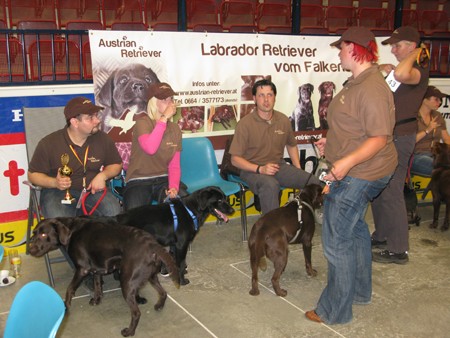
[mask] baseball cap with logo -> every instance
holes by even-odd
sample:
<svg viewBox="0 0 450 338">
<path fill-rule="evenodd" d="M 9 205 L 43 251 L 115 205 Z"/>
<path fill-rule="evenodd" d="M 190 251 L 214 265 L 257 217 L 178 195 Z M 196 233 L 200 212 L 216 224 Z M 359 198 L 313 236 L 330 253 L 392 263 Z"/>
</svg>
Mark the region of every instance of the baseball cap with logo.
<svg viewBox="0 0 450 338">
<path fill-rule="evenodd" d="M 391 37 L 381 42 L 384 45 L 397 43 L 401 41 L 408 41 L 415 42 L 418 46 L 420 43 L 420 35 L 418 31 L 414 27 L 406 26 L 402 26 L 397 29 L 392 33 Z"/>
<path fill-rule="evenodd" d="M 155 97 L 158 99 L 163 100 L 170 97 L 177 95 L 173 90 L 169 84 L 163 82 L 161 83 L 154 83 L 150 85 L 148 89 L 149 95 L 149 99 Z"/>
<path fill-rule="evenodd" d="M 343 33 L 340 39 L 330 44 L 330 46 L 334 46 L 339 47 L 342 41 L 352 42 L 362 46 L 366 48 L 368 47 L 371 41 L 375 41 L 375 37 L 373 33 L 368 29 L 364 27 L 350 27 Z"/>
<path fill-rule="evenodd" d="M 437 88 L 434 86 L 428 86 L 427 90 L 424 96 L 424 98 L 436 97 L 441 99 L 450 95 L 443 93 Z"/>
<path fill-rule="evenodd" d="M 85 97 L 76 97 L 68 101 L 64 109 L 64 114 L 67 121 L 81 114 L 91 115 L 95 114 L 99 111 L 104 109 L 103 107 L 97 106 L 92 103 L 92 101 Z"/>
</svg>

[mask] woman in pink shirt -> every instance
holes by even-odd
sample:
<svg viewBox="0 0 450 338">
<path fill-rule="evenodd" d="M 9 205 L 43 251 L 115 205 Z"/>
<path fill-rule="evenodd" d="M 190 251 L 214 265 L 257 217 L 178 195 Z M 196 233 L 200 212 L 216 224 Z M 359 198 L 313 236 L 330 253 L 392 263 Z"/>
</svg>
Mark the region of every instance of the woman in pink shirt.
<svg viewBox="0 0 450 338">
<path fill-rule="evenodd" d="M 136 121 L 133 131 L 133 135 L 130 162 L 126 176 L 126 185 L 124 193 L 124 206 L 125 210 L 143 205 L 150 204 L 155 200 L 161 203 L 167 196 L 173 198 L 187 194 L 185 190 L 180 188 L 181 171 L 180 166 L 180 158 L 182 134 L 177 124 L 169 121 L 176 113 L 176 105 L 172 97 L 176 94 L 168 83 L 154 83 L 149 88 L 148 113 L 140 116 Z"/>
</svg>

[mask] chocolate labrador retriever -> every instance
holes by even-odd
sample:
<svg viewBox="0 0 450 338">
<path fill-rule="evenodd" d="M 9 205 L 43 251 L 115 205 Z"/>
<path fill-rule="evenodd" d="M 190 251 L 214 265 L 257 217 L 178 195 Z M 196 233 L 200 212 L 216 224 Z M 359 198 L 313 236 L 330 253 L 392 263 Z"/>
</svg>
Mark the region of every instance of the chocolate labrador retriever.
<svg viewBox="0 0 450 338">
<path fill-rule="evenodd" d="M 161 245 L 173 247 L 176 264 L 180 275 L 180 284 L 185 285 L 189 283 L 188 279 L 184 277 L 186 270 L 186 257 L 189 245 L 194 239 L 207 217 L 211 214 L 215 216 L 218 220 L 228 222 L 227 215 L 231 215 L 235 210 L 228 204 L 226 196 L 220 188 L 210 186 L 196 191 L 191 194 L 180 199 L 174 199 L 167 203 L 156 205 L 146 205 L 131 209 L 122 214 L 116 216 L 117 221 L 121 224 L 128 225 L 142 229 L 152 234 Z"/>
<path fill-rule="evenodd" d="M 159 297 L 153 309 L 162 310 L 168 295 L 159 282 L 157 275 L 160 269 L 161 261 L 166 265 L 176 286 L 179 287 L 178 278 L 178 270 L 171 256 L 150 234 L 138 229 L 117 224 L 113 219 L 95 220 L 88 217 L 64 217 L 60 218 L 46 219 L 38 223 L 30 240 L 29 251 L 32 256 L 39 257 L 64 245 L 75 266 L 75 273 L 67 289 L 65 301 L 66 309 L 70 307 L 72 298 L 84 278 L 89 274 L 94 274 L 94 295 L 90 302 L 92 306 L 100 303 L 102 296 L 101 276 L 120 269 L 120 283 L 123 296 L 131 309 L 131 321 L 128 328 L 124 328 L 121 332 L 124 337 L 133 336 L 140 318 L 140 312 L 138 304 L 144 304 L 148 301 L 139 295 L 139 290 L 148 280 L 158 293 Z"/>
<path fill-rule="evenodd" d="M 294 200 L 282 207 L 273 210 L 262 216 L 254 225 L 251 231 L 248 243 L 250 254 L 250 263 L 252 271 L 252 287 L 249 293 L 254 296 L 259 295 L 258 280 L 258 268 L 265 272 L 267 265 L 265 257 L 267 257 L 273 262 L 275 270 L 271 280 L 276 295 L 283 297 L 287 295 L 287 291 L 281 288 L 279 281 L 281 276 L 287 264 L 288 256 L 288 244 L 303 244 L 303 249 L 307 274 L 310 276 L 317 276 L 317 271 L 312 268 L 311 259 L 312 240 L 315 230 L 315 217 L 314 210 L 321 207 L 323 199 L 321 185 L 311 184 L 302 189 L 300 193 L 295 196 Z"/>
<path fill-rule="evenodd" d="M 446 205 L 446 211 L 444 221 L 441 227 L 441 231 L 445 231 L 449 229 L 450 209 L 450 147 L 444 143 L 435 143 L 432 149 L 434 159 L 433 162 L 433 169 L 431 179 L 431 190 L 433 198 L 433 221 L 430 225 L 430 228 L 438 228 L 438 221 L 441 201 L 444 201 Z"/>
</svg>

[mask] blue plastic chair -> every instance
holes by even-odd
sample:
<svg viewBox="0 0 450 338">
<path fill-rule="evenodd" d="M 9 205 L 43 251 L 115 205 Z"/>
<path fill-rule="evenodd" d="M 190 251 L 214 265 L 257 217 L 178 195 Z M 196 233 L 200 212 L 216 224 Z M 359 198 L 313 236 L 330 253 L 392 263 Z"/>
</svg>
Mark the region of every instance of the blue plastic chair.
<svg viewBox="0 0 450 338">
<path fill-rule="evenodd" d="M 191 193 L 199 189 L 209 186 L 216 186 L 220 188 L 227 197 L 241 192 L 241 187 L 238 183 L 225 180 L 220 176 L 218 166 L 214 149 L 209 139 L 205 137 L 197 137 L 195 138 L 183 138 L 182 142 L 181 163 L 181 179 L 188 187 L 188 192 Z M 245 203 L 242 203 L 242 195 L 240 209 L 241 215 L 242 237 L 243 241 L 247 241 L 247 219 Z"/>
<path fill-rule="evenodd" d="M 16 295 L 12 304 L 6 323 L 4 334 L 4 338 L 38 338 L 55 337 L 65 313 L 65 306 L 63 300 L 55 290 L 46 284 L 39 281 L 32 281 L 23 286 Z"/>
<path fill-rule="evenodd" d="M 0 261 L 1 263 L 4 253 L 4 247 L 0 245 Z"/>
</svg>

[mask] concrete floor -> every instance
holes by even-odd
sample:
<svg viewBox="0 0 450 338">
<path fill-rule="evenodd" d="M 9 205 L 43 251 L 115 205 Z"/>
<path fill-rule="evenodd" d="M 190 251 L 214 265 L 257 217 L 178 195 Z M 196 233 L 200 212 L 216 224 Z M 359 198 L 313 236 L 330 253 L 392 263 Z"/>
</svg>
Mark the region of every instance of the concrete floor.
<svg viewBox="0 0 450 338">
<path fill-rule="evenodd" d="M 250 283 L 250 270 L 247 244 L 241 241 L 240 219 L 234 219 L 228 224 L 219 226 L 208 222 L 200 231 L 187 258 L 190 284 L 177 290 L 168 278 L 159 277 L 169 295 L 164 309 L 158 313 L 152 309 L 157 295 L 148 284 L 140 294 L 148 298 L 149 303 L 140 307 L 142 314 L 135 337 L 234 337 L 428 337 L 450 337 L 450 231 L 444 232 L 428 229 L 431 217 L 431 207 L 420 207 L 422 221 L 419 227 L 413 226 L 410 231 L 410 262 L 406 265 L 373 263 L 373 300 L 371 305 L 353 307 L 354 318 L 350 324 L 329 326 L 312 322 L 304 318 L 304 312 L 314 308 L 326 281 L 327 270 L 321 244 L 321 227 L 317 228 L 313 251 L 313 265 L 318 271 L 318 276 L 312 279 L 306 275 L 301 247 L 292 246 L 288 264 L 281 281 L 283 287 L 289 291 L 285 299 L 274 295 L 270 282 L 273 267 L 264 272 L 260 272 L 261 294 L 255 297 L 249 295 Z M 130 318 L 129 308 L 123 299 L 117 283 L 110 275 L 104 278 L 106 292 L 101 305 L 93 307 L 89 305 L 89 293 L 84 286 L 80 288 L 58 332 L 57 337 L 121 337 L 120 330 L 128 325 Z M 24 256 L 23 261 L 23 276 L 10 286 L 0 288 L 0 332 L 3 332 L 9 309 L 16 292 L 26 283 L 32 280 L 48 281 L 43 259 Z M 63 298 L 72 274 L 66 263 L 54 264 L 56 289 Z M 249 229 L 256 219 L 256 215 L 249 218 Z"/>
</svg>

